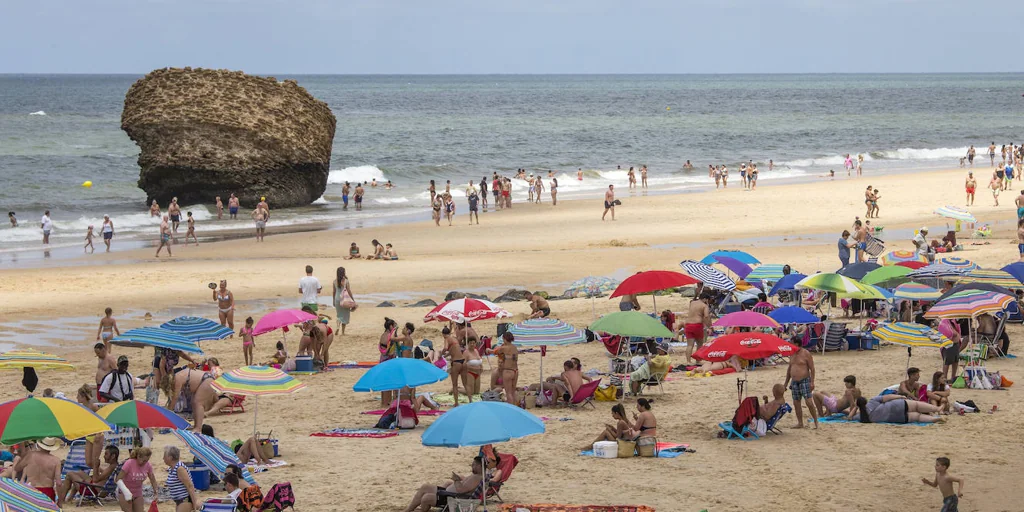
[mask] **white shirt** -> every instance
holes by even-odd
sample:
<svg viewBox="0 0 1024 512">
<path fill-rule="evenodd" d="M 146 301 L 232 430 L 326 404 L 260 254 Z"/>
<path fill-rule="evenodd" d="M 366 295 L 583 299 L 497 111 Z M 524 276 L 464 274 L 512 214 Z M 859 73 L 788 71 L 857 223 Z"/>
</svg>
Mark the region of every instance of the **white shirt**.
<svg viewBox="0 0 1024 512">
<path fill-rule="evenodd" d="M 928 253 L 928 244 L 924 235 L 920 233 L 914 238 L 914 242 L 917 247 L 917 252 L 923 254 Z"/>
<path fill-rule="evenodd" d="M 49 231 L 52 229 L 52 225 L 50 217 L 47 215 L 43 215 L 41 220 L 42 228 L 45 231 Z"/>
<path fill-rule="evenodd" d="M 116 401 L 121 401 L 125 400 L 129 397 L 133 396 L 135 387 L 135 378 L 129 373 L 120 374 L 115 370 L 105 376 L 100 385 L 99 392 L 105 393 L 109 395 Z"/>
<path fill-rule="evenodd" d="M 235 490 L 230 493 L 229 492 L 229 497 L 234 500 L 237 503 L 239 497 L 243 489 L 237 488 Z"/>
<path fill-rule="evenodd" d="M 318 299 L 318 294 L 322 287 L 318 279 L 313 276 L 307 276 L 299 280 L 299 288 L 302 294 L 301 304 L 316 304 Z"/>
</svg>

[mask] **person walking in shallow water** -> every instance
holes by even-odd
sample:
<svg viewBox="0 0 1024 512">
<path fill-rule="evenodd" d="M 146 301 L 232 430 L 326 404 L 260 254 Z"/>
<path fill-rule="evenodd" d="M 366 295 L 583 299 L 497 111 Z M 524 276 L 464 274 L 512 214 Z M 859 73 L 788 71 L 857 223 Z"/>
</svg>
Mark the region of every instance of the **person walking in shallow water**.
<svg viewBox="0 0 1024 512">
<path fill-rule="evenodd" d="M 615 221 L 614 202 L 614 185 L 609 185 L 608 189 L 605 194 L 604 203 L 604 212 L 602 216 L 602 221 L 604 221 L 607 214 L 610 211 L 612 215 L 612 220 Z"/>
<path fill-rule="evenodd" d="M 159 258 L 160 250 L 166 246 L 168 257 L 172 256 L 171 247 L 171 229 L 168 215 L 164 213 L 160 227 L 160 239 L 157 251 L 155 256 Z"/>
</svg>

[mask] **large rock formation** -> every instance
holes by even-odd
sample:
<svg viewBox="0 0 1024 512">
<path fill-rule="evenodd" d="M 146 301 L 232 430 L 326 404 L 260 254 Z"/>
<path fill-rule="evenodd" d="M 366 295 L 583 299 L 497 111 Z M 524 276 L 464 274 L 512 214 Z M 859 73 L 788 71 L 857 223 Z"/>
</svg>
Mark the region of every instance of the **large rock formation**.
<svg viewBox="0 0 1024 512">
<path fill-rule="evenodd" d="M 157 199 L 164 206 L 174 195 L 184 204 L 213 201 L 219 195 L 226 205 L 229 193 L 236 193 L 245 208 L 252 208 L 265 195 L 272 207 L 305 205 L 319 199 L 326 187 L 336 120 L 326 103 L 318 100 L 292 80 L 281 82 L 272 77 L 259 77 L 223 70 L 165 68 L 153 71 L 132 85 L 126 95 L 121 127 L 141 148 L 139 185 L 148 195 L 147 201 Z"/>
</svg>

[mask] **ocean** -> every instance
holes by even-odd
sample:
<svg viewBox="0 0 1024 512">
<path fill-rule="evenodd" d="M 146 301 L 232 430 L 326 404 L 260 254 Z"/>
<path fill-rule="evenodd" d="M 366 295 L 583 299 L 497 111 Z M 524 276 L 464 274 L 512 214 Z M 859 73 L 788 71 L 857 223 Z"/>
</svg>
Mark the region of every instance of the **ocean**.
<svg viewBox="0 0 1024 512">
<path fill-rule="evenodd" d="M 670 75 L 276 76 L 295 79 L 313 95 L 329 104 L 338 119 L 328 186 L 322 198 L 308 207 L 274 210 L 271 226 L 325 223 L 341 227 L 429 217 L 427 181 L 434 178 L 440 190 L 451 179 L 453 194 L 461 199 L 466 183 L 497 172 L 510 177 L 518 167 L 545 176 L 553 170 L 559 182 L 559 198 L 596 196 L 611 183 L 625 188 L 628 166 L 648 165 L 651 191 L 683 191 L 708 187 L 707 164 L 728 164 L 735 180 L 739 162 L 758 162 L 762 181 L 815 178 L 831 169 L 842 170 L 845 153 L 865 155 L 864 175 L 955 168 L 971 143 L 978 147 L 978 167 L 988 167 L 987 145 L 1021 143 L 1024 132 L 1024 74 L 861 75 Z M 118 234 L 115 240 L 156 238 L 157 219 L 148 216 L 145 195 L 138 187 L 137 147 L 119 128 L 124 94 L 139 75 L 0 75 L 0 211 L 16 211 L 21 227 L 0 226 L 0 255 L 40 248 L 39 217 L 49 208 L 54 224 L 51 246 L 79 246 L 89 224 L 99 227 L 104 214 L 112 215 Z M 394 189 L 368 188 L 363 212 L 341 210 L 340 190 L 344 181 L 392 181 Z M 215 222 L 213 205 L 183 205 L 194 214 L 200 237 L 232 228 L 250 227 L 249 221 Z M 525 183 L 515 182 L 514 196 L 525 199 Z M 576 181 L 576 169 L 585 169 L 584 181 Z M 694 171 L 682 170 L 687 159 L 694 163 Z M 766 172 L 769 159 L 775 162 L 775 171 Z"/>
</svg>

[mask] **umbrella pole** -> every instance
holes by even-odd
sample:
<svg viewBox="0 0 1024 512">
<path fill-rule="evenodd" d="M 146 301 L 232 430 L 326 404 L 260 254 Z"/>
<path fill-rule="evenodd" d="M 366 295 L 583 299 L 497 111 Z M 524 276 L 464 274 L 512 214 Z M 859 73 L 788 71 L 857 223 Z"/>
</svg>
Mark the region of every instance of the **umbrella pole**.
<svg viewBox="0 0 1024 512">
<path fill-rule="evenodd" d="M 542 354 L 540 358 L 540 394 L 538 398 L 544 397 L 544 389 L 543 366 L 543 359 L 544 361 L 543 348 L 542 350 Z"/>
<path fill-rule="evenodd" d="M 656 315 L 658 311 L 656 303 L 656 296 L 653 292 L 652 295 L 652 296 L 654 311 Z"/>
<path fill-rule="evenodd" d="M 258 395 L 255 396 L 254 413 L 254 423 L 253 438 L 256 439 L 257 433 L 257 429 L 258 407 Z"/>
</svg>

